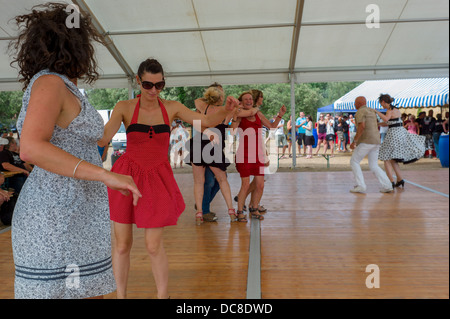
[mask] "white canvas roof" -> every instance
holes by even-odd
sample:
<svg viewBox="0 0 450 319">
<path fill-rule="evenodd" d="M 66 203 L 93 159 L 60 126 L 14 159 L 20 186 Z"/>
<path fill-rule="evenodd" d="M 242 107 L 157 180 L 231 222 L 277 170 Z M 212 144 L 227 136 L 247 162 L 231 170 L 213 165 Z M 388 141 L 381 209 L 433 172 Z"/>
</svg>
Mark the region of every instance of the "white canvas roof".
<svg viewBox="0 0 450 319">
<path fill-rule="evenodd" d="M 214 81 L 224 84 L 289 83 L 292 76 L 296 82 L 356 81 L 405 78 L 448 77 L 449 67 L 449 0 L 376 0 L 377 7 L 371 8 L 372 0 L 178 0 L 72 0 L 71 2 L 91 12 L 96 21 L 96 27 L 112 41 L 109 47 L 99 47 L 97 53 L 103 77 L 94 85 L 100 88 L 129 87 L 129 79 L 133 77 L 141 61 L 149 57 L 157 58 L 164 65 L 169 86 L 189 86 L 208 85 Z M 35 0 L 0 0 L 0 55 L 0 90 L 20 89 L 17 79 L 17 70 L 10 67 L 10 59 L 6 52 L 7 43 L 17 35 L 12 18 L 27 12 L 34 5 L 46 2 Z M 379 9 L 379 28 L 369 28 L 365 21 L 375 24 Z"/>
</svg>

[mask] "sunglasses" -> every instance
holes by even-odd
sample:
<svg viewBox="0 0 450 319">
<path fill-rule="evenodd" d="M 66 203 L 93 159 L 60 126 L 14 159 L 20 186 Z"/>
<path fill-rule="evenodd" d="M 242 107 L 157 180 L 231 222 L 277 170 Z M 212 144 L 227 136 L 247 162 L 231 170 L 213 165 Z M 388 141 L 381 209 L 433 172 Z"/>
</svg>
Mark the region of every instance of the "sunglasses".
<svg viewBox="0 0 450 319">
<path fill-rule="evenodd" d="M 146 90 L 150 90 L 154 87 L 158 90 L 160 91 L 163 90 L 167 82 L 163 81 L 155 83 L 150 82 L 141 80 L 141 83 L 142 87 Z"/>
</svg>

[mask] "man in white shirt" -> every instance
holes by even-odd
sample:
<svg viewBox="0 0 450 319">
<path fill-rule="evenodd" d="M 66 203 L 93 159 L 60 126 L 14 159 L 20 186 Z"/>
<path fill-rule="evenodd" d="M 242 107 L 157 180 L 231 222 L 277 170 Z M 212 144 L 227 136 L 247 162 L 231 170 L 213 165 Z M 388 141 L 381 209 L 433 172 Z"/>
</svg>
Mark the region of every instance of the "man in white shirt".
<svg viewBox="0 0 450 319">
<path fill-rule="evenodd" d="M 284 127 L 285 121 L 282 119 L 281 119 L 277 128 L 275 132 L 275 137 L 278 149 L 281 147 L 283 148 L 283 152 L 281 157 L 280 159 L 286 158 L 285 157 L 285 152 L 288 146 L 286 136 L 284 132 Z"/>
</svg>

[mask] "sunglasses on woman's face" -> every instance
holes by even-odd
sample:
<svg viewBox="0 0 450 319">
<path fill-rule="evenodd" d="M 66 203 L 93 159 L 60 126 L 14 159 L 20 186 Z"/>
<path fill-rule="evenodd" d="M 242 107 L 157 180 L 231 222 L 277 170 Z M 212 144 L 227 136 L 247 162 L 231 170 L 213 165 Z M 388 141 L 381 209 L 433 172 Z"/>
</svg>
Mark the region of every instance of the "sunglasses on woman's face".
<svg viewBox="0 0 450 319">
<path fill-rule="evenodd" d="M 146 90 L 150 90 L 154 88 L 153 87 L 160 91 L 164 89 L 166 83 L 164 82 L 166 81 L 162 81 L 160 82 L 154 83 L 147 81 L 142 81 L 141 79 L 141 83 L 142 87 Z"/>
</svg>

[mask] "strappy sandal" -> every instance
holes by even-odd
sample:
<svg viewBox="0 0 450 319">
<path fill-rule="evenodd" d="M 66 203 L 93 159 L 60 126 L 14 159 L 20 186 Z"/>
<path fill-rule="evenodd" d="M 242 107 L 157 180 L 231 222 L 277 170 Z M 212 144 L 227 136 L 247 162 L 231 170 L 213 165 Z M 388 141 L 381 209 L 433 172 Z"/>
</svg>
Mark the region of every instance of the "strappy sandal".
<svg viewBox="0 0 450 319">
<path fill-rule="evenodd" d="M 230 222 L 235 222 L 238 218 L 237 214 L 235 210 L 236 209 L 230 209 L 229 208 L 228 213 L 230 217 Z"/>
<path fill-rule="evenodd" d="M 252 218 L 257 219 L 261 221 L 264 220 L 264 216 L 263 216 L 259 213 L 258 209 L 252 208 L 249 207 L 249 211 L 252 217 Z"/>
<path fill-rule="evenodd" d="M 259 213 L 262 214 L 263 214 L 267 213 L 267 209 L 263 206 L 261 204 L 258 208 Z"/>
<path fill-rule="evenodd" d="M 203 218 L 203 212 L 197 212 L 196 216 L 195 217 L 196 221 L 196 225 L 198 226 L 202 225 L 204 221 Z"/>
<path fill-rule="evenodd" d="M 246 217 L 246 216 L 243 211 L 237 211 L 237 221 L 240 222 L 247 223 L 248 221 Z M 244 217 L 239 217 L 239 216 L 243 216 Z"/>
<path fill-rule="evenodd" d="M 235 196 L 234 199 L 234 200 L 237 204 L 238 200 L 238 196 Z M 245 205 L 244 204 L 243 211 L 247 211 L 247 206 Z"/>
</svg>

